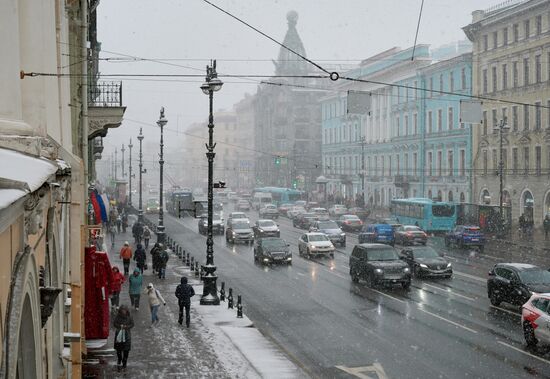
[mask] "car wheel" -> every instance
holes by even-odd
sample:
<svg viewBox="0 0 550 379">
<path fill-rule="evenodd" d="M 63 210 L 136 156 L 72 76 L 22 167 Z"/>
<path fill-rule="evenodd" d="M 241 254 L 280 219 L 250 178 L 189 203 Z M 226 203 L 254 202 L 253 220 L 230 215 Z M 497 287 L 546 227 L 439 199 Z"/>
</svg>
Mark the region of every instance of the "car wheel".
<svg viewBox="0 0 550 379">
<path fill-rule="evenodd" d="M 344 247 L 346 247 L 346 241 L 342 242 L 341 246 Z"/>
<path fill-rule="evenodd" d="M 258 260 L 258 258 L 255 251 L 254 256 L 254 262 L 257 262 Z"/>
<path fill-rule="evenodd" d="M 538 341 L 535 336 L 534 332 L 534 328 L 532 326 L 529 322 L 525 322 L 523 326 L 524 338 L 526 343 L 528 347 L 533 347 L 537 345 Z"/>
<path fill-rule="evenodd" d="M 309 248 L 307 248 L 306 251 L 306 255 L 308 259 L 311 259 L 312 256 Z"/>
<path fill-rule="evenodd" d="M 419 278 L 421 277 L 420 268 L 417 266 L 415 266 L 413 270 L 413 274 L 415 278 Z"/>
<path fill-rule="evenodd" d="M 490 301 L 493 306 L 499 306 L 501 302 L 501 300 L 496 293 L 492 290 L 489 295 Z"/>
<path fill-rule="evenodd" d="M 359 277 L 350 267 L 350 274 L 352 282 L 357 283 L 359 282 Z"/>
<path fill-rule="evenodd" d="M 450 246 L 450 240 L 447 238 L 445 238 L 445 246 L 448 247 Z"/>
<path fill-rule="evenodd" d="M 374 281 L 372 277 L 372 274 L 368 274 L 366 278 L 366 283 L 368 287 L 373 288 L 374 286 Z"/>
<path fill-rule="evenodd" d="M 402 283 L 402 285 L 403 289 L 407 289 L 405 290 L 409 289 L 411 285 L 411 281 L 409 281 Z"/>
<path fill-rule="evenodd" d="M 427 245 L 427 241 L 425 241 L 421 243 L 423 244 L 421 245 L 426 246 Z"/>
</svg>

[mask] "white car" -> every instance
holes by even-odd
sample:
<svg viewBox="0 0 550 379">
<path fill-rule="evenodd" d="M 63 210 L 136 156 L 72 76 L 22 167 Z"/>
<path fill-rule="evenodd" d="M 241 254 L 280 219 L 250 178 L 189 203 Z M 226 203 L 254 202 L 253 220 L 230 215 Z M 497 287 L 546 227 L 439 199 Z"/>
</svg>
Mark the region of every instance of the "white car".
<svg viewBox="0 0 550 379">
<path fill-rule="evenodd" d="M 310 211 L 311 213 L 316 214 L 314 215 L 318 217 L 318 220 L 322 221 L 326 221 L 330 220 L 330 218 L 329 214 L 325 208 L 321 208 L 319 207 L 317 208 L 311 208 Z"/>
<path fill-rule="evenodd" d="M 292 208 L 287 211 L 287 217 L 292 220 L 295 217 L 299 214 L 302 213 L 306 213 L 306 211 L 304 207 L 300 206 L 293 206 Z"/>
<path fill-rule="evenodd" d="M 332 206 L 334 207 L 329 208 L 329 214 L 332 216 L 339 216 L 343 215 L 347 213 L 347 209 L 344 205 L 336 204 Z"/>
<path fill-rule="evenodd" d="M 334 258 L 335 247 L 325 233 L 319 233 L 312 232 L 303 234 L 299 239 L 298 246 L 299 255 L 309 257 L 316 255 L 330 256 L 330 258 Z"/>
<path fill-rule="evenodd" d="M 237 204 L 236 205 L 236 209 L 241 210 L 250 210 L 250 203 L 246 200 L 238 200 Z"/>
<path fill-rule="evenodd" d="M 248 221 L 248 216 L 243 212 L 230 212 L 227 219 L 227 225 L 229 224 L 232 219 L 247 219 Z"/>
<path fill-rule="evenodd" d="M 540 343 L 543 345 L 550 345 L 550 293 L 543 293 L 541 294 L 534 294 L 522 307 L 522 314 L 521 321 L 523 328 L 526 344 L 530 347 L 534 346 Z"/>
</svg>

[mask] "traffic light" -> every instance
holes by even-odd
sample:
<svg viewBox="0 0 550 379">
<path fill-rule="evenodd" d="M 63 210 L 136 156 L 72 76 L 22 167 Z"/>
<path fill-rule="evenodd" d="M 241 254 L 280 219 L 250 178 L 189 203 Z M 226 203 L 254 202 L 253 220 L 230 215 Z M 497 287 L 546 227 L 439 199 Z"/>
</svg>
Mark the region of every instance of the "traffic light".
<svg viewBox="0 0 550 379">
<path fill-rule="evenodd" d="M 280 165 L 281 161 L 281 158 L 278 156 L 276 156 L 274 161 L 275 165 Z"/>
<path fill-rule="evenodd" d="M 292 187 L 293 189 L 297 189 L 298 181 L 297 179 L 293 179 L 292 183 Z"/>
</svg>

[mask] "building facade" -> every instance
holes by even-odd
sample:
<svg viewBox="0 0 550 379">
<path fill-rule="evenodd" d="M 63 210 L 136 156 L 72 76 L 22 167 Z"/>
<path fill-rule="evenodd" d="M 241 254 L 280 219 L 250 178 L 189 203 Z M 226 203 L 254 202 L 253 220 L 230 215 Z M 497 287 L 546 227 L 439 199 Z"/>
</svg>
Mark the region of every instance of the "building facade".
<svg viewBox="0 0 550 379">
<path fill-rule="evenodd" d="M 500 179 L 498 175 L 500 159 L 500 133 L 502 124 L 503 144 L 504 186 L 502 196 L 504 204 L 512 206 L 512 216 L 515 221 L 522 214 L 534 221 L 535 225 L 540 225 L 545 214 L 550 211 L 550 16 L 548 0 L 510 1 L 486 10 L 473 11 L 472 23 L 463 28 L 466 34 L 473 43 L 473 94 L 499 100 L 482 102 L 483 122 L 473 130 L 473 163 L 476 174 L 474 180 L 474 197 L 476 201 L 500 205 Z"/>
</svg>

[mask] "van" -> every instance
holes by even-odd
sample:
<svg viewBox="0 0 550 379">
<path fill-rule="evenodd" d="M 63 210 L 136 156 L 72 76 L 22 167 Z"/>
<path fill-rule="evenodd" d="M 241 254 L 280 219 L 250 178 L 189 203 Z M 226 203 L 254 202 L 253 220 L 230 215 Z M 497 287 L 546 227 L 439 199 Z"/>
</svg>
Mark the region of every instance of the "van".
<svg viewBox="0 0 550 379">
<path fill-rule="evenodd" d="M 388 244 L 392 246 L 395 244 L 394 233 L 392 226 L 388 224 L 371 224 L 367 225 L 364 225 L 362 230 L 358 236 L 359 243 L 377 243 Z"/>
<path fill-rule="evenodd" d="M 272 197 L 271 193 L 259 192 L 255 192 L 252 201 L 252 205 L 254 209 L 258 210 L 264 206 L 272 203 Z"/>
</svg>

